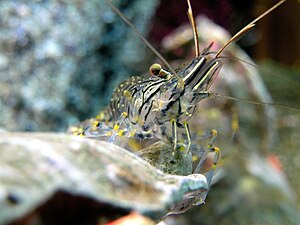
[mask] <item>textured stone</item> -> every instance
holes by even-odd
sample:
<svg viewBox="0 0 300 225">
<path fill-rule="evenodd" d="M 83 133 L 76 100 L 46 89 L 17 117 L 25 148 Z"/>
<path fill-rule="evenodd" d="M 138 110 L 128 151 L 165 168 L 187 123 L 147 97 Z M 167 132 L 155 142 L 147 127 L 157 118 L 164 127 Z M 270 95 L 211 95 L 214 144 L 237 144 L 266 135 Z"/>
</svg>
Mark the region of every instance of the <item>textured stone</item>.
<svg viewBox="0 0 300 225">
<path fill-rule="evenodd" d="M 66 130 L 67 126 L 78 121 L 78 116 L 82 118 L 95 114 L 106 102 L 117 82 L 132 74 L 145 55 L 144 51 L 146 47 L 137 41 L 138 39 L 121 19 L 113 13 L 104 0 L 78 1 L 37 1 L 33 0 L 24 2 L 4 0 L 0 2 L 0 102 L 0 126 L 8 130 L 44 131 L 55 130 Z M 117 4 L 134 23 L 138 21 L 137 27 L 143 32 L 148 21 L 152 14 L 156 1 L 148 0 L 143 2 L 137 1 L 124 2 Z"/>
</svg>

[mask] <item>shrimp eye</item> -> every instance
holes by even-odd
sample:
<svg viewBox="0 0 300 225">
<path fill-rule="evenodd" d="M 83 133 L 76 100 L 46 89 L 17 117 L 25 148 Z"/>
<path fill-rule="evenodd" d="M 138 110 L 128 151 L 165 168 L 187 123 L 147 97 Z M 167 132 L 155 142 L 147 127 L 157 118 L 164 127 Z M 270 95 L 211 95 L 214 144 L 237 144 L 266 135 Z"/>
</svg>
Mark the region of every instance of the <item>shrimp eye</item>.
<svg viewBox="0 0 300 225">
<path fill-rule="evenodd" d="M 152 75 L 157 76 L 162 78 L 166 78 L 170 77 L 171 73 L 164 69 L 163 69 L 161 65 L 159 64 L 153 64 L 150 68 L 149 70 L 151 74 Z"/>
<path fill-rule="evenodd" d="M 158 76 L 159 76 L 160 72 L 161 72 L 162 68 L 160 64 L 154 63 L 156 64 L 151 65 L 151 66 L 149 70 L 151 74 L 151 75 Z"/>
</svg>

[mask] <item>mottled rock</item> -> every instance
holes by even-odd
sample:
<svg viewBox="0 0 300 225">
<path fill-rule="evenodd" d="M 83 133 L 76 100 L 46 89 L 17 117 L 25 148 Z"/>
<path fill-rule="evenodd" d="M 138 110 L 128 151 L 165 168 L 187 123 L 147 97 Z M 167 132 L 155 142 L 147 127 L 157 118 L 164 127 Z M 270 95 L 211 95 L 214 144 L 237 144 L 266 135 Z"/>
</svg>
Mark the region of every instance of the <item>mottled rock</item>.
<svg viewBox="0 0 300 225">
<path fill-rule="evenodd" d="M 8 130 L 20 130 L 33 131 L 66 130 L 67 126 L 78 121 L 78 116 L 82 118 L 96 113 L 107 101 L 116 83 L 132 73 L 143 57 L 145 48 L 127 26 L 113 13 L 104 0 L 78 1 L 28 1 L 24 2 L 4 0 L 0 2 L 0 106 L 0 126 Z M 145 33 L 145 26 L 152 14 L 156 1 L 148 0 L 143 2 L 137 1 L 123 2 L 117 4 L 134 23 L 138 21 L 137 27 Z"/>
</svg>

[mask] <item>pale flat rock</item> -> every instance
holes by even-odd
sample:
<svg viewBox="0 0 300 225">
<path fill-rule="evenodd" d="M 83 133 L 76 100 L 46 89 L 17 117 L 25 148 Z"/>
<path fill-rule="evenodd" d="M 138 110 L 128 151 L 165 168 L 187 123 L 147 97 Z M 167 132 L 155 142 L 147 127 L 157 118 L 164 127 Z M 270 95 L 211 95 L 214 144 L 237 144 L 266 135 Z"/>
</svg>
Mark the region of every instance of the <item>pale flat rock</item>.
<svg viewBox="0 0 300 225">
<path fill-rule="evenodd" d="M 183 197 L 199 191 L 206 192 L 207 188 L 206 178 L 202 175 L 194 176 L 182 176 L 165 174 L 142 159 L 122 148 L 110 143 L 63 134 L 45 133 L 14 133 L 0 132 L 0 224 L 9 222 L 26 215 L 48 201 L 54 195 L 60 191 L 72 195 L 92 199 L 97 203 L 113 207 L 121 212 L 128 211 L 135 211 L 155 219 L 160 218 L 174 208 L 179 209 L 177 203 L 183 201 Z"/>
</svg>

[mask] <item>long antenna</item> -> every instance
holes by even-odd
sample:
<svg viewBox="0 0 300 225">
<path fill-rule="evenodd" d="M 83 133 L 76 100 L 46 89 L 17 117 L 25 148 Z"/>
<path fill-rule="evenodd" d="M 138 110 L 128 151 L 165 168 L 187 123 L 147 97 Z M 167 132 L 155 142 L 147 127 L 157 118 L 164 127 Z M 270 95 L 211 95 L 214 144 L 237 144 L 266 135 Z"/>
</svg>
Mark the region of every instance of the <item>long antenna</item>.
<svg viewBox="0 0 300 225">
<path fill-rule="evenodd" d="M 235 41 L 242 36 L 251 29 L 255 26 L 255 23 L 268 14 L 282 4 L 287 0 L 282 0 L 280 1 L 272 7 L 266 11 L 262 14 L 247 25 L 232 37 L 227 43 L 223 45 L 217 53 L 215 57 L 217 58 L 223 51 L 228 45 Z"/>
<path fill-rule="evenodd" d="M 284 104 L 281 104 L 269 102 L 259 102 L 246 99 L 235 97 L 227 96 L 216 93 L 211 93 L 212 98 L 213 97 L 217 97 L 225 99 L 227 99 L 235 101 L 241 101 L 243 102 L 252 104 L 257 105 L 267 105 L 274 106 L 285 109 L 294 110 L 298 112 L 300 111 L 300 109 L 299 107 L 295 107 Z"/>
<path fill-rule="evenodd" d="M 126 24 L 132 28 L 132 29 L 147 46 L 159 59 L 163 62 L 178 79 L 179 83 L 182 79 L 176 72 L 163 56 L 152 46 L 140 32 L 141 31 L 137 30 L 135 26 L 131 23 L 127 17 L 123 15 L 123 14 L 110 0 L 106 0 L 107 4 L 121 17 Z"/>
<path fill-rule="evenodd" d="M 196 24 L 195 19 L 193 15 L 192 8 L 190 2 L 190 0 L 187 0 L 188 6 L 188 12 L 187 10 L 188 17 L 190 21 L 190 23 L 192 27 L 194 39 L 195 47 L 195 53 L 196 57 L 199 57 L 200 53 L 199 46 L 198 37 L 198 33 Z"/>
</svg>

